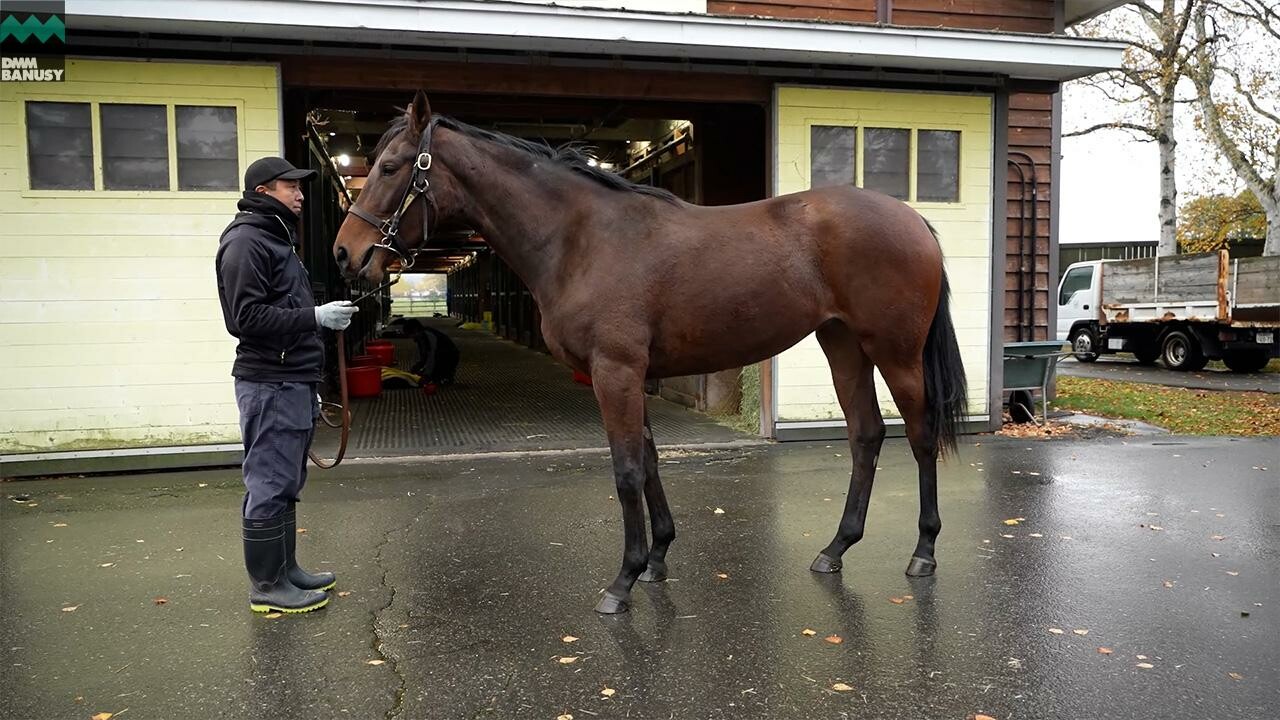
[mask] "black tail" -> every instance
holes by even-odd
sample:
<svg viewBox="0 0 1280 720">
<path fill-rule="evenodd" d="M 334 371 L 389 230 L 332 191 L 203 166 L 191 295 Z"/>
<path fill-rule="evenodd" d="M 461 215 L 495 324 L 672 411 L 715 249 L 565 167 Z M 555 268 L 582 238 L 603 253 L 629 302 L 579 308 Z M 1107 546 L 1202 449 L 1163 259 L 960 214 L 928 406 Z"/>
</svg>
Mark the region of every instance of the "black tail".
<svg viewBox="0 0 1280 720">
<path fill-rule="evenodd" d="M 943 454 L 949 451 L 954 452 L 960 427 L 967 415 L 967 381 L 949 308 L 950 292 L 948 279 L 944 268 L 937 308 L 926 339 L 923 358 L 926 402 L 933 436 Z M 937 231 L 930 225 L 929 229 L 937 239 Z"/>
</svg>

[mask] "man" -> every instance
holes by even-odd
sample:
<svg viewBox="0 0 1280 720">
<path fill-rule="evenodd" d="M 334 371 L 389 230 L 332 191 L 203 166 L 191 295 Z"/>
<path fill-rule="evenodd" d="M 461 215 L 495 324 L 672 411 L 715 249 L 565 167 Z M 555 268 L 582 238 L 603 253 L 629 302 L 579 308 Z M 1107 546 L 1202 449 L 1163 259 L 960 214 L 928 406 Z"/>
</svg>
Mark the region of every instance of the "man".
<svg viewBox="0 0 1280 720">
<path fill-rule="evenodd" d="M 219 295 L 227 331 L 239 340 L 233 370 L 244 448 L 243 474 L 246 491 L 242 505 L 242 533 L 246 568 L 251 579 L 250 608 L 256 612 L 305 612 L 323 607 L 336 580 L 332 573 L 308 573 L 296 563 L 296 503 L 305 483 L 307 455 L 319 410 L 317 391 L 323 364 L 323 347 L 318 330 L 321 326 L 337 330 L 346 328 L 357 308 L 344 301 L 315 306 L 307 271 L 296 253 L 299 218 L 304 197 L 300 182 L 315 176 L 315 171 L 298 169 L 282 158 L 268 157 L 253 162 L 244 173 L 245 190 L 236 217 L 222 234 L 215 261 Z"/>
</svg>

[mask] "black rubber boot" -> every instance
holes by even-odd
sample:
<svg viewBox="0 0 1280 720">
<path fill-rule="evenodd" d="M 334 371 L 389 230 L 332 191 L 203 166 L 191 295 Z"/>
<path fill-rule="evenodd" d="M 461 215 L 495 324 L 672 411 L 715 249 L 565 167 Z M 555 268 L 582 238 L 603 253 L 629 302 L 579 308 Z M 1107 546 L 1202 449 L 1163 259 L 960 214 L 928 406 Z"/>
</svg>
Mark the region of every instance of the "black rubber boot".
<svg viewBox="0 0 1280 720">
<path fill-rule="evenodd" d="M 287 565 L 286 530 L 293 531 L 286 527 L 284 514 L 268 519 L 244 519 L 242 533 L 246 568 L 251 580 L 250 607 L 253 612 L 266 612 L 301 613 L 321 608 L 329 602 L 328 593 L 321 591 L 301 589 L 288 580 Z"/>
<path fill-rule="evenodd" d="M 311 573 L 300 568 L 296 561 L 296 544 L 297 540 L 296 521 L 296 508 L 292 506 L 284 515 L 285 524 L 286 559 L 288 574 L 288 578 L 295 586 L 305 590 L 328 590 L 336 586 L 336 576 L 331 572 Z"/>
</svg>

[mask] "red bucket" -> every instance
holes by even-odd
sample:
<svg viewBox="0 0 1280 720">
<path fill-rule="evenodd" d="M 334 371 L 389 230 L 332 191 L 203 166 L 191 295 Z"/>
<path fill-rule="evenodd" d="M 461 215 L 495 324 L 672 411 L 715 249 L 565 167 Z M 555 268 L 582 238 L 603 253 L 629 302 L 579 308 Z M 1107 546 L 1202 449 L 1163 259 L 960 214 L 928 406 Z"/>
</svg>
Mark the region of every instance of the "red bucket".
<svg viewBox="0 0 1280 720">
<path fill-rule="evenodd" d="M 366 344 L 366 353 L 377 358 L 379 364 L 383 366 L 393 366 L 395 363 L 395 348 L 393 344 L 387 341 L 372 341 Z"/>
<path fill-rule="evenodd" d="M 348 366 L 351 367 L 377 367 L 380 365 L 378 356 L 366 354 L 352 356 Z"/>
<path fill-rule="evenodd" d="M 350 397 L 378 397 L 381 392 L 381 368 L 374 366 L 363 366 L 359 367 L 348 367 L 346 372 L 347 376 L 348 392 Z"/>
</svg>

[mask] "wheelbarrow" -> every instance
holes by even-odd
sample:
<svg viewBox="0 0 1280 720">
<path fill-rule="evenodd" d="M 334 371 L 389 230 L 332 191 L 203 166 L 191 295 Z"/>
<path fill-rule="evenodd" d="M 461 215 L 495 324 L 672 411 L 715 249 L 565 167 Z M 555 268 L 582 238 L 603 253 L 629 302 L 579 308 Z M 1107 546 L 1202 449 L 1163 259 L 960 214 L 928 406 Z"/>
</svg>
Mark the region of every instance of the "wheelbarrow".
<svg viewBox="0 0 1280 720">
<path fill-rule="evenodd" d="M 1060 341 L 1029 341 L 1004 344 L 1003 371 L 1003 390 L 1010 393 L 1010 409 L 1013 416 L 1015 403 L 1024 396 L 1029 409 L 1034 407 L 1030 392 L 1036 390 L 1040 391 L 1042 406 L 1042 420 L 1047 424 L 1047 387 L 1053 375 L 1058 359 L 1071 354 L 1062 350 L 1067 343 Z"/>
</svg>

